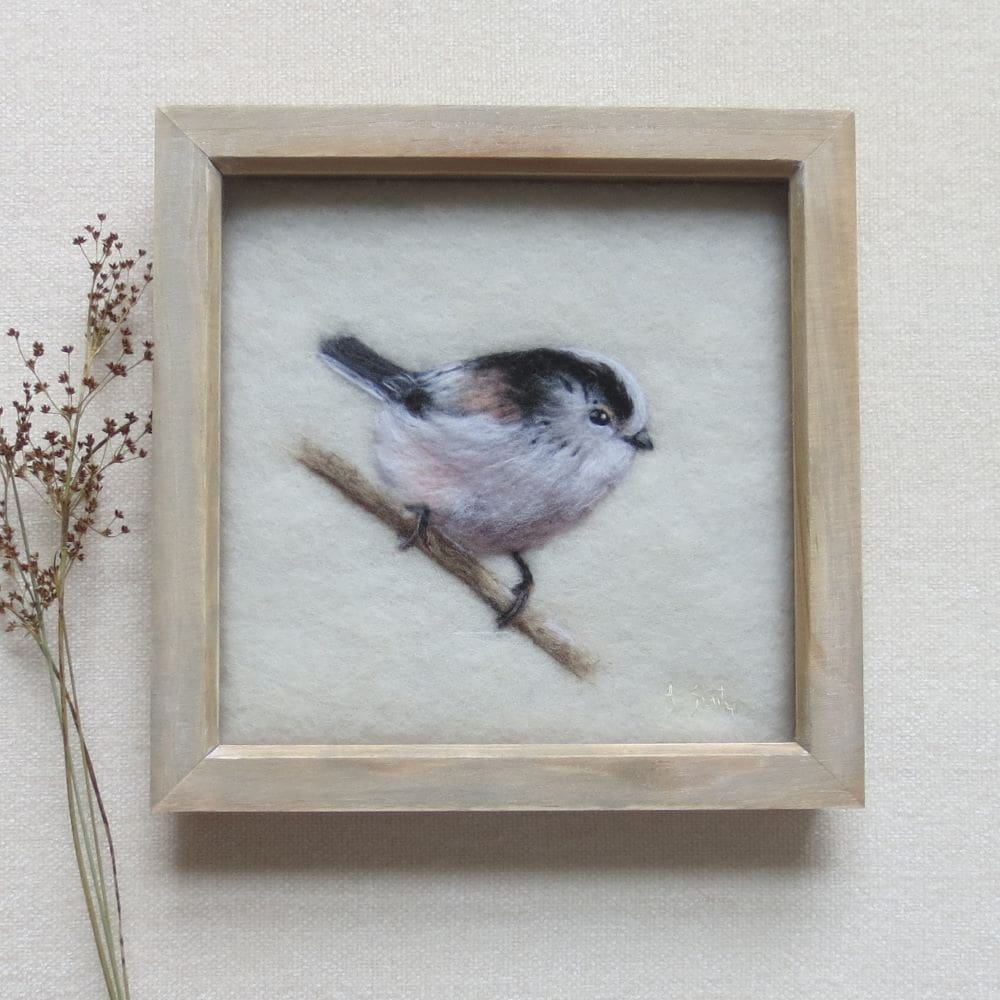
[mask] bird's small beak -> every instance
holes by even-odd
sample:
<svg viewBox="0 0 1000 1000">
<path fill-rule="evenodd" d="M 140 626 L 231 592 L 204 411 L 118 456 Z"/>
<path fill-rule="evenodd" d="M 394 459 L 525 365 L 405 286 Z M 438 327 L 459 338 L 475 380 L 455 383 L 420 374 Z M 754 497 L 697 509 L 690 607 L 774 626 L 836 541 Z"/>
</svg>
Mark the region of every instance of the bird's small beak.
<svg viewBox="0 0 1000 1000">
<path fill-rule="evenodd" d="M 638 450 L 653 450 L 653 442 L 647 430 L 644 428 L 625 440 Z"/>
</svg>

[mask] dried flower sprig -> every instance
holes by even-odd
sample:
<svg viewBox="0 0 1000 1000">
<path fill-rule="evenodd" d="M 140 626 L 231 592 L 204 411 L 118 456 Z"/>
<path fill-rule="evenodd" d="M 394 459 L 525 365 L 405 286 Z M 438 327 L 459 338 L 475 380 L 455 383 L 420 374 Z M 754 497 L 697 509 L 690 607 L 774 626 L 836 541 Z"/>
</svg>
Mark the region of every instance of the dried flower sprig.
<svg viewBox="0 0 1000 1000">
<path fill-rule="evenodd" d="M 27 346 L 18 329 L 7 330 L 26 371 L 18 394 L 8 409 L 0 409 L 0 612 L 7 631 L 21 631 L 35 643 L 46 666 L 61 732 L 71 833 L 86 905 L 109 998 L 123 1000 L 130 996 L 123 941 L 118 870 L 110 824 L 81 719 L 67 620 L 67 581 L 73 567 L 84 559 L 89 536 L 113 537 L 129 533 L 122 510 L 102 515 L 102 494 L 109 469 L 147 456 L 147 441 L 152 432 L 152 412 L 141 416 L 132 411 L 96 419 L 90 411 L 96 399 L 108 387 L 154 359 L 152 340 L 137 341 L 128 319 L 152 279 L 152 265 L 143 249 L 129 257 L 117 233 L 104 229 L 105 213 L 72 241 L 82 252 L 90 273 L 82 361 L 74 366 L 75 345 L 65 343 L 52 355 L 38 339 Z M 55 540 L 46 553 L 33 541 L 55 525 Z"/>
</svg>

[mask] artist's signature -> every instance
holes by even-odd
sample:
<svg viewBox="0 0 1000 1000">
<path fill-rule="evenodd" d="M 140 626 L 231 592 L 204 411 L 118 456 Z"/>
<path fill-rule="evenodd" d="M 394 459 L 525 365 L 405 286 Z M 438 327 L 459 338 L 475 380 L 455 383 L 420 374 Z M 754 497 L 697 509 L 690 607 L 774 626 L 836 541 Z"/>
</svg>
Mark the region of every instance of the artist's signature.
<svg viewBox="0 0 1000 1000">
<path fill-rule="evenodd" d="M 734 715 L 740 713 L 741 703 L 726 692 L 724 684 L 713 686 L 696 684 L 687 692 L 675 691 L 674 686 L 671 682 L 667 687 L 666 699 L 669 709 L 673 712 L 686 710 L 693 714 L 704 711 L 724 713 Z"/>
</svg>

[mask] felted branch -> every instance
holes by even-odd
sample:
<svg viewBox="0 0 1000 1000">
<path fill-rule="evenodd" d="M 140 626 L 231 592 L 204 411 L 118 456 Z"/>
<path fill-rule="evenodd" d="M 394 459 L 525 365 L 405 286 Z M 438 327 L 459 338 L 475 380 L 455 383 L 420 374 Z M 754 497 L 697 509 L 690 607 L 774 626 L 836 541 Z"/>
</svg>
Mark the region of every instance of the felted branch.
<svg viewBox="0 0 1000 1000">
<path fill-rule="evenodd" d="M 335 453 L 324 450 L 309 442 L 303 442 L 297 456 L 298 460 L 310 470 L 326 480 L 350 500 L 379 519 L 399 535 L 410 535 L 414 526 L 413 517 L 396 506 L 393 501 L 356 468 Z M 459 579 L 495 612 L 500 613 L 509 607 L 514 598 L 509 588 L 481 563 L 432 527 L 428 531 L 428 545 L 413 545 L 443 569 Z M 521 612 L 508 627 L 519 631 L 560 664 L 582 678 L 595 667 L 595 660 L 571 641 L 567 633 L 556 623 L 529 609 Z"/>
</svg>

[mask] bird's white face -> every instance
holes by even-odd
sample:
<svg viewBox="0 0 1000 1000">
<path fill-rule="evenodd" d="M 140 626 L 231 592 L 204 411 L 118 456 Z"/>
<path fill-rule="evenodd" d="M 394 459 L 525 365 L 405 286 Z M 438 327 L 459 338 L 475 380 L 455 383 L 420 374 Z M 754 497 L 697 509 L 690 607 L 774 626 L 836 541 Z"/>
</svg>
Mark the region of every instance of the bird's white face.
<svg viewBox="0 0 1000 1000">
<path fill-rule="evenodd" d="M 646 426 L 647 408 L 644 393 L 631 373 L 612 360 L 590 352 L 576 351 L 576 355 L 585 361 L 603 365 L 612 370 L 622 391 L 612 395 L 603 391 L 599 385 L 567 377 L 552 380 L 550 392 L 537 423 L 543 426 L 545 438 L 565 441 L 570 450 L 593 458 L 603 452 L 618 465 L 624 455 L 631 459 L 637 450 L 649 450 L 653 445 Z"/>
</svg>

